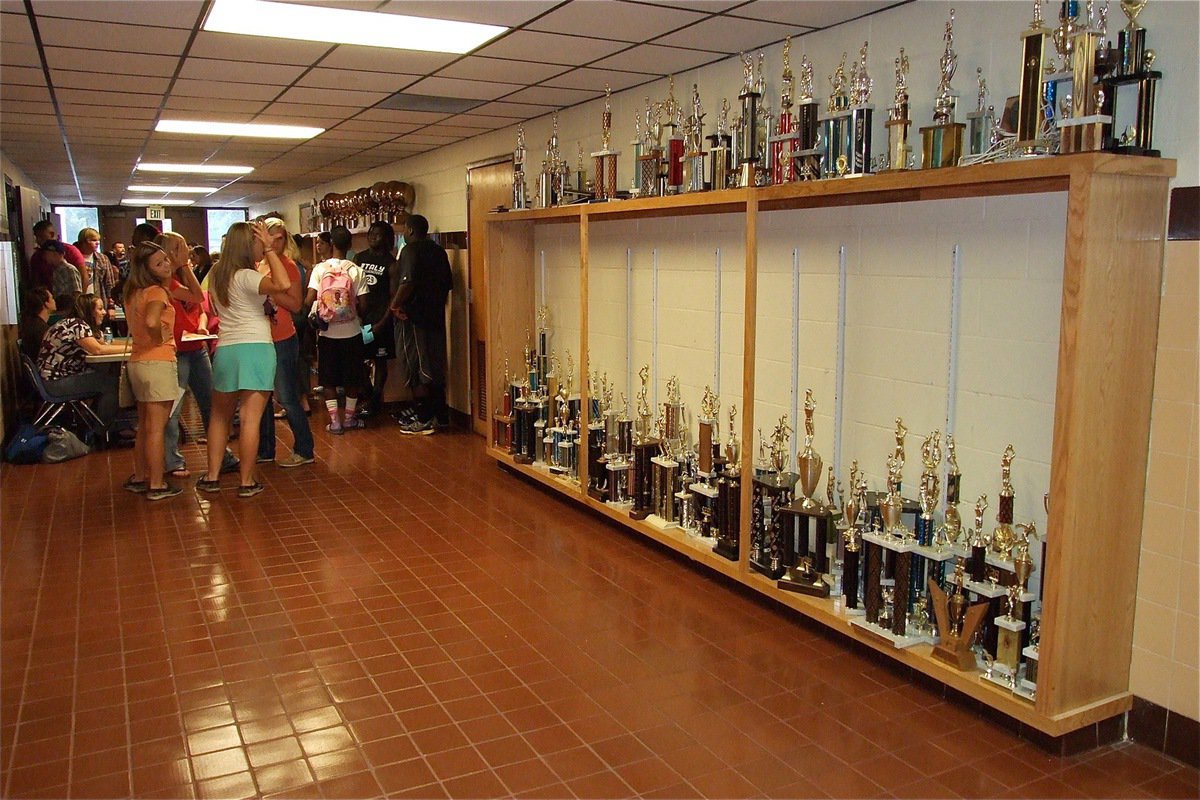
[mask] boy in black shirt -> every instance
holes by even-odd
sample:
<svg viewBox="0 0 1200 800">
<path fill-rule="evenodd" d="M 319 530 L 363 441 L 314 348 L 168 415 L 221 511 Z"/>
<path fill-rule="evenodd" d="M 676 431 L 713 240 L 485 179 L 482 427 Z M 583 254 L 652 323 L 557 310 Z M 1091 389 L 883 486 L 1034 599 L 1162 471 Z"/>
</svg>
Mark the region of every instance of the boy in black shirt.
<svg viewBox="0 0 1200 800">
<path fill-rule="evenodd" d="M 375 221 L 367 231 L 368 250 L 356 254 L 354 261 L 361 267 L 368 292 L 363 304 L 362 324 L 370 326 L 374 340 L 366 348 L 367 362 L 374 364 L 374 379 L 367 383 L 358 413 L 359 417 L 366 417 L 376 412 L 383 403 L 388 371 L 388 361 L 395 357 L 395 335 L 389 310 L 389 301 L 398 288 L 397 262 L 392 253 L 394 245 L 394 232 L 389 222 Z"/>
<path fill-rule="evenodd" d="M 410 215 L 407 222 L 406 245 L 400 255 L 398 289 L 391 300 L 391 311 L 397 320 L 400 355 L 408 367 L 408 381 L 416 402 L 411 414 L 399 417 L 402 433 L 427 436 L 436 427 L 450 424 L 445 399 L 446 367 L 446 331 L 445 308 L 448 295 L 454 285 L 446 250 L 428 237 L 428 220 L 420 215 Z"/>
</svg>

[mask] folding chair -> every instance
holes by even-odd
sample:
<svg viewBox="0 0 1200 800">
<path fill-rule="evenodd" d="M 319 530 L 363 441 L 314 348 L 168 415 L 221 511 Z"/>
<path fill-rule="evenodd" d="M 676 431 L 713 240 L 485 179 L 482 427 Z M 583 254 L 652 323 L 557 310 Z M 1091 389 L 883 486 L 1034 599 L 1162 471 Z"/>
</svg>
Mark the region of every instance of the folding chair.
<svg viewBox="0 0 1200 800">
<path fill-rule="evenodd" d="M 98 416 L 85 401 L 98 397 L 99 393 L 95 392 L 55 395 L 49 392 L 37 367 L 27 355 L 21 354 L 21 360 L 26 373 L 42 402 L 35 416 L 34 426 L 39 428 L 52 424 L 64 410 L 68 409 L 94 433 L 103 432 L 105 426 Z"/>
</svg>

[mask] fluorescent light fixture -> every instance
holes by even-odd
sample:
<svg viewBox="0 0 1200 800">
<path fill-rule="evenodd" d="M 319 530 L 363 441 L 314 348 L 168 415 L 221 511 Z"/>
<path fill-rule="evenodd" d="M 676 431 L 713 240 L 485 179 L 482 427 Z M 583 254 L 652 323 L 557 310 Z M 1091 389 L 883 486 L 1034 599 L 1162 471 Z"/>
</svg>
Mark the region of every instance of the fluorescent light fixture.
<svg viewBox="0 0 1200 800">
<path fill-rule="evenodd" d="M 139 171 L 196 174 L 231 175 L 244 175 L 253 172 L 254 168 L 249 166 L 197 164 L 167 163 L 140 163 L 134 168 Z"/>
<path fill-rule="evenodd" d="M 156 132 L 218 136 L 287 139 L 310 139 L 324 132 L 325 128 L 270 124 L 248 123 L 232 123 L 192 120 L 160 120 L 155 128 Z"/>
<path fill-rule="evenodd" d="M 203 25 L 204 30 L 216 32 L 351 45 L 364 45 L 409 50 L 461 54 L 469 52 L 507 31 L 508 27 L 439 19 L 308 5 L 272 2 L 264 0 L 215 0 Z"/>
<path fill-rule="evenodd" d="M 123 198 L 120 205 L 140 207 L 159 206 L 188 206 L 193 204 L 194 200 L 170 199 L 134 198 Z"/>
<path fill-rule="evenodd" d="M 131 185 L 126 188 L 128 192 L 155 193 L 210 194 L 218 190 L 218 187 L 163 186 L 140 185 Z"/>
</svg>

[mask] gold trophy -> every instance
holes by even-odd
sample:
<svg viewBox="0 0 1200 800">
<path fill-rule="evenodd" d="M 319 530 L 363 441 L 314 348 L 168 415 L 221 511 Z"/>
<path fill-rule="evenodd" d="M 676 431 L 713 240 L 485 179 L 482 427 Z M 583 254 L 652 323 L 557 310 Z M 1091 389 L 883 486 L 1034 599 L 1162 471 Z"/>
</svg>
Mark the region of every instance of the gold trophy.
<svg viewBox="0 0 1200 800">
<path fill-rule="evenodd" d="M 904 503 L 901 492 L 902 488 L 902 472 L 905 460 L 904 440 L 907 430 L 900 417 L 896 418 L 896 446 L 894 452 L 887 459 L 887 492 L 878 504 L 883 521 L 885 534 L 895 536 L 904 539 L 910 538 L 910 534 L 903 524 L 902 517 Z"/>
<path fill-rule="evenodd" d="M 955 115 L 957 98 L 952 92 L 950 84 L 956 71 L 958 58 L 953 48 L 954 9 L 951 9 L 944 33 L 944 51 L 939 63 L 941 77 L 935 101 L 934 125 L 920 128 L 923 140 L 922 168 L 926 169 L 955 166 L 962 155 L 965 124 L 956 122 Z"/>
<path fill-rule="evenodd" d="M 800 482 L 803 495 L 801 506 L 806 510 L 812 510 L 820 508 L 820 504 L 812 499 L 813 495 L 821 476 L 823 462 L 821 456 L 814 451 L 812 447 L 814 435 L 814 423 L 813 418 L 815 407 L 812 390 L 807 388 L 805 399 L 804 409 L 805 419 L 805 437 L 803 450 L 797 454 L 797 467 L 800 474 Z"/>
<path fill-rule="evenodd" d="M 1035 0 L 1034 18 L 1028 30 L 1021 34 L 1023 50 L 1019 91 L 1016 136 L 1016 146 L 1028 155 L 1046 152 L 1049 143 L 1042 138 L 1043 116 L 1043 75 L 1046 71 L 1045 46 L 1050 33 L 1043 24 L 1042 11 L 1042 0 Z"/>
<path fill-rule="evenodd" d="M 611 87 L 606 83 L 604 109 L 602 115 L 602 146 L 600 150 L 591 154 L 594 160 L 594 176 L 595 196 L 597 200 L 611 200 L 617 197 L 618 165 L 619 152 L 611 151 L 611 126 L 612 122 L 611 103 Z"/>
<path fill-rule="evenodd" d="M 949 467 L 946 480 L 946 501 L 944 529 L 946 538 L 951 545 L 956 545 L 962 533 L 962 523 L 960 514 L 957 507 L 960 497 L 961 475 L 956 458 L 956 444 L 953 434 L 947 433 L 946 438 L 947 462 Z"/>
<path fill-rule="evenodd" d="M 909 116 L 909 100 L 907 78 L 910 68 L 909 59 L 902 46 L 895 61 L 895 87 L 894 106 L 888 109 L 888 118 L 885 124 L 888 134 L 888 171 L 903 171 L 908 169 L 912 150 L 908 137 L 911 120 Z"/>
<path fill-rule="evenodd" d="M 828 597 L 829 586 L 822 576 L 828 569 L 828 557 L 827 550 L 836 506 L 833 497 L 834 475 L 830 466 L 827 488 L 827 505 L 823 506 L 812 498 L 821 476 L 822 459 L 813 449 L 815 403 L 812 390 L 808 389 L 805 396 L 805 446 L 797 455 L 797 466 L 803 496 L 801 500 L 780 510 L 784 535 L 783 550 L 788 569 L 778 584 L 780 588 L 814 596 Z"/>
<path fill-rule="evenodd" d="M 1002 485 L 999 495 L 999 504 L 997 512 L 997 526 L 991 535 L 991 549 L 993 553 L 1004 559 L 1008 560 L 1015 541 L 1015 533 L 1012 525 L 1015 494 L 1011 479 L 1011 469 L 1015 451 L 1010 443 L 1001 456 L 1001 471 Z"/>
<path fill-rule="evenodd" d="M 927 582 L 941 639 L 930 654 L 933 658 L 963 671 L 973 670 L 976 665 L 975 655 L 971 648 L 988 607 L 987 601 L 970 605 L 965 592 L 965 571 L 963 559 L 959 558 L 956 562 L 952 593 L 949 597 L 932 579 Z"/>
</svg>

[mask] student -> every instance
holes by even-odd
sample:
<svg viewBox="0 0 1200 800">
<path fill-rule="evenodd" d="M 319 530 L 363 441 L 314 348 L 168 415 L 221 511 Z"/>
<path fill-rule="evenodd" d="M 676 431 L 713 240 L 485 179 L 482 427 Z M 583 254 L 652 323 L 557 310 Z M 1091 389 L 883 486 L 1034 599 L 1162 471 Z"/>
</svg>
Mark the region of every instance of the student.
<svg viewBox="0 0 1200 800">
<path fill-rule="evenodd" d="M 80 270 L 66 260 L 65 253 L 65 246 L 57 240 L 51 239 L 40 244 L 37 251 L 49 271 L 50 277 L 49 287 L 56 297 L 66 294 L 78 294 L 83 292 L 83 282 Z"/>
<path fill-rule="evenodd" d="M 299 254 L 282 221 L 277 218 L 269 218 L 264 222 L 270 239 L 270 250 L 282 264 L 288 275 L 289 280 L 288 289 L 270 293 L 270 299 L 277 307 L 271 315 L 271 330 L 276 352 L 276 368 L 274 384 L 275 399 L 283 408 L 294 438 L 292 454 L 278 463 L 281 468 L 292 468 L 314 463 L 314 443 L 308 419 L 300 401 L 298 387 L 299 341 L 292 314 L 301 308 L 303 286 L 295 258 Z M 257 461 L 262 462 L 275 461 L 275 416 L 269 403 L 261 415 Z M 243 415 L 248 425 L 253 418 Z"/>
<path fill-rule="evenodd" d="M 448 426 L 449 420 L 445 397 L 446 369 L 446 330 L 445 309 L 447 298 L 454 284 L 446 251 L 428 236 L 428 220 L 420 215 L 410 215 L 407 222 L 406 245 L 400 255 L 399 286 L 390 304 L 391 311 L 396 316 L 401 357 L 407 366 L 408 382 L 415 400 L 412 417 L 400 417 L 401 433 L 415 435 L 432 434 L 436 426 Z"/>
<path fill-rule="evenodd" d="M 118 410 L 118 374 L 111 370 L 93 370 L 86 362 L 86 355 L 112 355 L 124 353 L 124 346 L 116 344 L 104 344 L 100 337 L 99 325 L 104 316 L 101 302 L 94 294 L 78 295 L 67 309 L 67 316 L 49 327 L 42 340 L 37 359 L 37 367 L 48 391 L 52 394 L 94 393 L 98 395 L 95 412 L 107 429 L 111 427 Z"/>
<path fill-rule="evenodd" d="M 183 489 L 166 483 L 164 475 L 165 430 L 173 407 L 180 397 L 174 335 L 175 309 L 171 302 L 172 297 L 198 305 L 204 298 L 190 268 L 177 268 L 160 246 L 152 242 L 143 242 L 134 249 L 129 276 L 124 285 L 124 302 L 132 345 L 127 374 L 138 408 L 138 425 L 134 454 L 134 473 L 123 487 L 135 493 L 144 493 L 148 500 L 155 501 L 179 495 Z"/>
<path fill-rule="evenodd" d="M 199 491 L 220 492 L 219 472 L 235 408 L 240 400 L 244 420 L 260 418 L 275 383 L 276 353 L 272 338 L 271 323 L 265 309 L 266 296 L 284 294 L 291 286 L 287 270 L 278 255 L 270 246 L 271 236 L 263 222 L 234 222 L 226 235 L 219 259 L 209 274 L 210 300 L 222 319 L 215 358 L 213 404 L 208 433 L 208 472 L 197 484 Z M 239 446 L 241 455 L 239 497 L 251 498 L 265 489 L 252 475 L 259 444 L 258 426 L 242 425 Z M 270 274 L 260 274 L 255 265 L 265 257 Z"/>
<path fill-rule="evenodd" d="M 199 244 L 191 248 L 189 258 L 196 276 L 202 285 L 213 265 L 213 260 L 207 249 Z"/>
<path fill-rule="evenodd" d="M 59 241 L 58 233 L 53 223 L 49 220 L 41 220 L 33 225 L 36 249 L 30 261 L 30 270 L 34 285 L 51 286 L 54 267 L 47 262 L 40 249 L 46 241 Z M 63 244 L 66 261 L 80 270 L 86 270 L 86 266 L 83 256 L 73 245 Z M 61 293 L 56 292 L 55 296 Z"/>
<path fill-rule="evenodd" d="M 313 269 L 305 301 L 305 307 L 315 308 L 314 314 L 318 322 L 318 376 L 324 391 L 325 403 L 330 419 L 328 431 L 339 436 L 344 430 L 364 427 L 356 413 L 357 400 L 363 384 L 365 351 L 362 336 L 362 328 L 357 306 L 368 290 L 360 267 L 345 258 L 351 239 L 350 230 L 340 225 L 334 227 L 328 235 L 332 257 L 317 264 Z M 339 412 L 337 388 L 343 388 L 345 396 L 344 419 Z"/>
<path fill-rule="evenodd" d="M 49 327 L 49 316 L 58 309 L 50 289 L 44 286 L 38 286 L 26 292 L 23 298 L 21 315 L 18 332 L 21 352 L 36 362 L 44 336 Z"/>
<path fill-rule="evenodd" d="M 388 362 L 395 357 L 395 342 L 389 307 L 389 302 L 397 288 L 397 263 L 393 253 L 395 236 L 391 224 L 381 221 L 370 224 L 367 234 L 368 249 L 357 254 L 354 260 L 362 269 L 368 292 L 362 311 L 362 324 L 370 327 L 369 334 L 374 339 L 367 347 L 367 359 L 373 363 L 373 379 L 366 384 L 362 407 L 358 415 L 363 418 L 379 411 L 383 403 L 388 371 Z"/>
<path fill-rule="evenodd" d="M 85 287 L 86 291 L 96 294 L 102 298 L 107 309 L 114 308 L 116 302 L 115 289 L 120 279 L 119 271 L 108 258 L 101 248 L 101 236 L 95 228 L 85 227 L 80 230 L 77 237 L 76 247 L 83 257 L 91 278 L 90 286 Z"/>
</svg>

